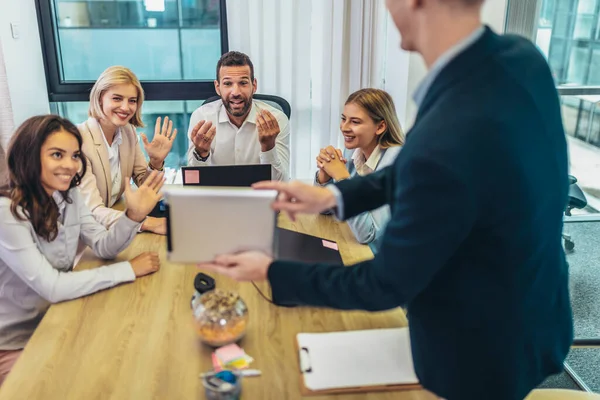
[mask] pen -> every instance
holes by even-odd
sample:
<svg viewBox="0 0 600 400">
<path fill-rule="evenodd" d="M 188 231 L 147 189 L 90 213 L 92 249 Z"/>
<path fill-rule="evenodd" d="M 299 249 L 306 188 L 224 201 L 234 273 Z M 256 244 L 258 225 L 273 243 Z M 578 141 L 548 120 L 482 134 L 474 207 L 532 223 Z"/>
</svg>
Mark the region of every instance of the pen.
<svg viewBox="0 0 600 400">
<path fill-rule="evenodd" d="M 259 376 L 261 375 L 261 371 L 257 369 L 249 369 L 245 370 L 241 370 L 238 372 L 241 372 L 242 376 L 247 377 Z"/>
<path fill-rule="evenodd" d="M 244 377 L 248 377 L 259 376 L 261 375 L 261 371 L 257 369 L 247 369 L 243 370 L 236 370 Z M 203 378 L 210 375 L 214 374 L 213 372 L 210 372 L 206 373 L 201 373 L 199 378 Z"/>
</svg>

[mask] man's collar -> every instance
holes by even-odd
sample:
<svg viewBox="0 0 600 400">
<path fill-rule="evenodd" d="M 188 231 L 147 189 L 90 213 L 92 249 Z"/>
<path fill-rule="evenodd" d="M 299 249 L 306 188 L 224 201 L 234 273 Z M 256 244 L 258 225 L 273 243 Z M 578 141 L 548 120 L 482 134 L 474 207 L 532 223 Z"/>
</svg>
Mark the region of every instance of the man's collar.
<svg viewBox="0 0 600 400">
<path fill-rule="evenodd" d="M 442 70 L 455 58 L 482 37 L 485 32 L 485 26 L 482 25 L 467 37 L 443 53 L 434 63 L 425 77 L 421 82 L 413 94 L 413 99 L 419 109 L 429 89 Z"/>
</svg>

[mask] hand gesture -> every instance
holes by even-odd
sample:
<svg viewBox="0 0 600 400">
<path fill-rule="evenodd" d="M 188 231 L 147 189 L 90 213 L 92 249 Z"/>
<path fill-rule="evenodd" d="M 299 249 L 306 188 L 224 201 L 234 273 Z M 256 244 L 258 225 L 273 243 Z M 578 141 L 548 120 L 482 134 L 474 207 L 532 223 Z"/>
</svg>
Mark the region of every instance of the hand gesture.
<svg viewBox="0 0 600 400">
<path fill-rule="evenodd" d="M 159 218 L 153 217 L 147 217 L 144 221 L 141 228 L 142 231 L 155 233 L 161 235 L 166 235 L 166 218 L 164 217 Z"/>
<path fill-rule="evenodd" d="M 165 117 L 161 130 L 161 119 L 159 116 L 156 121 L 154 137 L 153 137 L 152 142 L 149 143 L 146 135 L 142 133 L 141 136 L 145 149 L 150 159 L 150 163 L 154 169 L 161 169 L 163 164 L 164 160 L 170 151 L 177 135 L 177 129 L 173 130 L 173 122 L 167 117 Z"/>
<path fill-rule="evenodd" d="M 136 191 L 132 191 L 129 182 L 130 178 L 127 179 L 125 187 L 126 211 L 127 216 L 134 221 L 138 222 L 142 222 L 146 216 L 150 213 L 161 197 L 159 192 L 165 182 L 164 173 L 156 171 L 152 171 L 141 186 L 140 185 Z"/>
<path fill-rule="evenodd" d="M 332 145 L 322 149 L 316 158 L 317 162 L 317 166 L 319 169 L 317 180 L 322 184 L 328 181 L 332 178 L 337 180 L 341 179 L 344 174 L 339 168 L 326 168 L 331 162 L 341 163 L 343 169 L 349 177 L 349 175 L 345 167 L 347 161 L 343 156 L 343 152 L 339 149 L 335 149 Z M 330 172 L 335 173 L 335 176 L 331 175 Z"/>
<path fill-rule="evenodd" d="M 231 255 L 223 255 L 217 256 L 213 262 L 209 263 L 204 263 L 198 264 L 198 267 L 207 271 L 221 274 L 229 277 L 237 281 L 262 281 L 267 279 L 267 271 L 274 259 L 261 252 L 257 251 L 247 251 Z"/>
<path fill-rule="evenodd" d="M 190 135 L 190 138 L 195 147 L 196 152 L 203 157 L 207 157 L 210 152 L 211 148 L 211 144 L 215 136 L 216 132 L 216 126 L 213 126 L 211 121 L 200 120 L 194 127 Z"/>
<path fill-rule="evenodd" d="M 136 276 L 139 277 L 147 275 L 158 271 L 160 267 L 160 263 L 159 258 L 157 253 L 153 252 L 145 252 L 130 260 L 131 266 Z"/>
<path fill-rule="evenodd" d="M 295 220 L 295 213 L 305 213 L 316 214 L 332 208 L 336 206 L 336 199 L 334 194 L 329 189 L 321 187 L 305 184 L 298 181 L 294 181 L 287 183 L 276 181 L 263 181 L 252 185 L 253 188 L 261 190 L 277 190 L 279 193 L 276 200 L 272 205 L 272 208 L 277 211 L 283 211 L 287 212 L 291 220 Z"/>
<path fill-rule="evenodd" d="M 256 119 L 258 131 L 258 139 L 261 145 L 261 151 L 265 152 L 275 148 L 276 138 L 280 132 L 279 124 L 276 118 L 267 110 L 261 109 L 258 113 Z"/>
</svg>

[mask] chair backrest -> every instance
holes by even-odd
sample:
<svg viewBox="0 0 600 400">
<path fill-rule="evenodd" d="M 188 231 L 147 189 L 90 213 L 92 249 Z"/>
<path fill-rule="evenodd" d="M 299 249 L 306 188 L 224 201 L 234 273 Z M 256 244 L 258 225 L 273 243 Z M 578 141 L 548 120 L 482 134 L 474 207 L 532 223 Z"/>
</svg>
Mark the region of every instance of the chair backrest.
<svg viewBox="0 0 600 400">
<path fill-rule="evenodd" d="M 570 212 L 572 208 L 580 209 L 584 209 L 587 205 L 587 200 L 585 195 L 577 183 L 577 179 L 573 176 L 569 174 L 569 184 L 568 201 L 567 208 L 565 214 L 569 216 L 571 215 Z"/>
<path fill-rule="evenodd" d="M 286 100 L 281 97 L 273 95 L 258 94 L 254 94 L 253 98 L 257 100 L 263 101 L 272 106 L 280 110 L 286 115 L 289 121 L 291 115 L 291 106 Z M 221 99 L 220 96 L 214 96 L 205 100 L 202 105 L 216 101 Z"/>
</svg>

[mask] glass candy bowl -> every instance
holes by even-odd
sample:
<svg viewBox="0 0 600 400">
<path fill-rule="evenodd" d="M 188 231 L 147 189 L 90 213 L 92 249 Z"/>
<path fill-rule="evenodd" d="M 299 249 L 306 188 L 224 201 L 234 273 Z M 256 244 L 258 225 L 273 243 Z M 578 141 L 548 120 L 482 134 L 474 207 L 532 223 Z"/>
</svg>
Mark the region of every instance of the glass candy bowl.
<svg viewBox="0 0 600 400">
<path fill-rule="evenodd" d="M 219 347 L 236 342 L 242 338 L 246 332 L 248 321 L 248 310 L 246 305 L 242 298 L 236 293 L 219 289 L 215 289 L 202 294 L 196 293 L 192 300 L 192 306 L 197 332 L 201 341 L 213 347 Z"/>
</svg>

